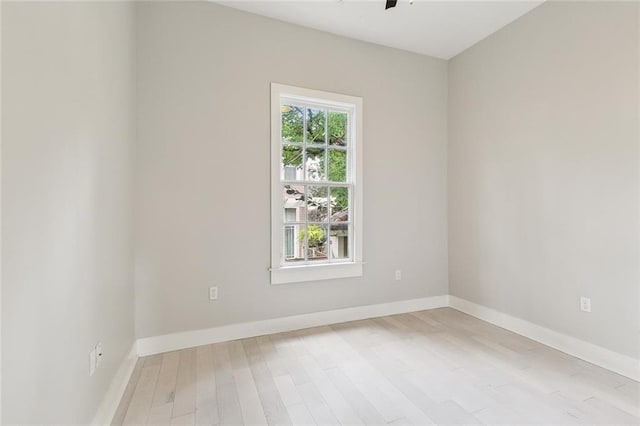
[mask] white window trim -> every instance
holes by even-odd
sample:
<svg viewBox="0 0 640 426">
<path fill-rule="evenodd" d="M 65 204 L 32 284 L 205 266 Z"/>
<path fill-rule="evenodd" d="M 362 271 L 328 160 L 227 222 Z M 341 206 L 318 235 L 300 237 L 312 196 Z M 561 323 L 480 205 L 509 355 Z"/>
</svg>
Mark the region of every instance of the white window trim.
<svg viewBox="0 0 640 426">
<path fill-rule="evenodd" d="M 271 284 L 282 284 L 362 276 L 363 270 L 363 226 L 362 217 L 363 195 L 363 174 L 362 151 L 363 129 L 362 122 L 362 98 L 358 97 L 273 83 L 271 83 L 271 227 Z M 349 148 L 356 165 L 351 172 L 354 186 L 352 205 L 353 211 L 349 212 L 353 225 L 353 255 L 350 261 L 341 262 L 283 266 L 281 262 L 284 245 L 282 195 L 280 176 L 281 146 L 281 96 L 303 102 L 326 103 L 328 107 L 339 106 L 355 109 L 351 115 L 353 122 L 351 128 L 352 133 L 349 139 Z"/>
</svg>

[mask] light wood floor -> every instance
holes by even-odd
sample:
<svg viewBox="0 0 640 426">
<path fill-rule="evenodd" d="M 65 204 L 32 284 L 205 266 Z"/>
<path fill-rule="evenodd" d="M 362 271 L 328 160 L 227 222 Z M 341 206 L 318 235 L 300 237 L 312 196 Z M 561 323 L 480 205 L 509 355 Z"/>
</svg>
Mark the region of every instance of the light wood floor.
<svg viewBox="0 0 640 426">
<path fill-rule="evenodd" d="M 415 424 L 640 424 L 640 384 L 449 308 L 444 308 L 221 343 L 141 358 L 114 419 L 116 425 L 254 425 Z"/>
</svg>

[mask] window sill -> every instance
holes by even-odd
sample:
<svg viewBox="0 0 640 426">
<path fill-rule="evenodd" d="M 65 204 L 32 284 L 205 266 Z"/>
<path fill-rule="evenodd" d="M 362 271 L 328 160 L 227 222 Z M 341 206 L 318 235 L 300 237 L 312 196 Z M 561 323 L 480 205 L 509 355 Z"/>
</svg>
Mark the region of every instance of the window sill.
<svg viewBox="0 0 640 426">
<path fill-rule="evenodd" d="M 271 269 L 271 284 L 273 285 L 294 283 L 353 277 L 358 277 L 363 275 L 363 264 L 360 262 L 351 262 L 349 263 L 341 263 L 314 265 L 295 266 L 275 268 Z"/>
</svg>

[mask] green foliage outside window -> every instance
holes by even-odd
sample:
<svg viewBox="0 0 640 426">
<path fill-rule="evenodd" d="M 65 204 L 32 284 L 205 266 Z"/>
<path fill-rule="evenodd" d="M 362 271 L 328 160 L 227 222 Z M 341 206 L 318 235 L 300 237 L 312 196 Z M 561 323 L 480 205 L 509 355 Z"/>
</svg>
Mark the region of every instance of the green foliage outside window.
<svg viewBox="0 0 640 426">
<path fill-rule="evenodd" d="M 310 225 L 307 227 L 308 233 L 308 247 L 319 247 L 323 245 L 326 240 L 325 235 L 323 230 L 320 226 L 316 225 Z M 304 240 L 306 233 L 303 228 L 298 235 L 299 242 Z"/>
<path fill-rule="evenodd" d="M 328 141 L 330 145 L 337 146 L 346 146 L 346 142 L 347 114 L 334 112 L 329 112 L 328 117 L 329 137 Z"/>
<path fill-rule="evenodd" d="M 282 106 L 282 137 L 284 141 L 291 142 L 303 142 L 303 118 L 304 110 L 302 107 L 292 106 Z"/>
</svg>

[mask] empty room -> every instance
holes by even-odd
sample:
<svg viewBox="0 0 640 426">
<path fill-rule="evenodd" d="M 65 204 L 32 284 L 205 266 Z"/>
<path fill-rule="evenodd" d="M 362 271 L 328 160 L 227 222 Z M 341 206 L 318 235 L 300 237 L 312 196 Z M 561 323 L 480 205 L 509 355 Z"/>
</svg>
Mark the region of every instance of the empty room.
<svg viewBox="0 0 640 426">
<path fill-rule="evenodd" d="M 0 423 L 8 425 L 640 425 L 640 1 L 237 0 L 219 1 L 1 1 L 0 6 L 0 355 Z"/>
</svg>

